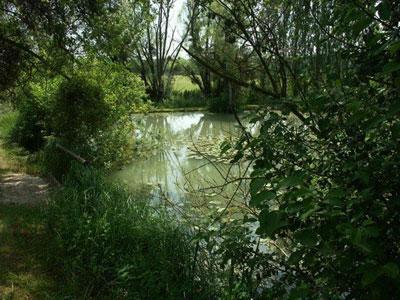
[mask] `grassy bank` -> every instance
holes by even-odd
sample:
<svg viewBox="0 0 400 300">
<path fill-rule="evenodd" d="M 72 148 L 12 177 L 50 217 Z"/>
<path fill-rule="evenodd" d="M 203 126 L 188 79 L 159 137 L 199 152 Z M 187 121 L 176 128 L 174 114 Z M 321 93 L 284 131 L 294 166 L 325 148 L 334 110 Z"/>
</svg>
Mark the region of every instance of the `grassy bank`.
<svg viewBox="0 0 400 300">
<path fill-rule="evenodd" d="M 30 174 L 39 174 L 41 169 L 37 162 L 36 157 L 21 147 L 11 142 L 9 138 L 12 130 L 16 123 L 18 116 L 18 112 L 13 110 L 8 106 L 4 104 L 0 106 L 0 172 L 5 173 L 3 172 L 9 171 L 18 172 L 22 172 Z"/>
<path fill-rule="evenodd" d="M 173 83 L 172 87 L 173 91 L 179 92 L 190 91 L 198 91 L 199 89 L 198 85 L 194 84 L 188 76 L 180 75 L 175 75 L 173 79 Z"/>
<path fill-rule="evenodd" d="M 49 236 L 56 246 L 50 257 L 54 259 L 53 264 L 58 266 L 77 288 L 96 299 L 101 298 L 119 299 L 123 298 L 134 299 L 210 299 L 207 289 L 207 281 L 201 280 L 204 273 L 194 269 L 192 261 L 194 251 L 189 234 L 182 225 L 164 211 L 152 206 L 139 195 L 133 195 L 126 191 L 124 187 L 106 181 L 102 174 L 93 169 L 74 166 L 63 186 L 53 197 L 47 210 L 48 232 Z"/>
<path fill-rule="evenodd" d="M 148 113 L 154 113 L 181 112 L 201 112 L 208 111 L 207 107 L 179 107 L 173 108 L 161 107 L 151 109 Z M 259 109 L 263 107 L 259 105 L 244 105 L 242 108 L 243 111 L 254 111 Z"/>
<path fill-rule="evenodd" d="M 1 241 L 0 256 L 0 294 L 8 299 L 177 299 L 248 299 L 257 292 L 257 282 L 252 271 L 248 274 L 248 260 L 254 271 L 265 263 L 253 254 L 254 245 L 249 246 L 247 230 L 239 224 L 226 224 L 222 226 L 228 235 L 222 236 L 216 231 L 208 230 L 208 217 L 204 215 L 204 220 L 182 220 L 170 211 L 166 205 L 155 205 L 148 194 L 132 194 L 123 186 L 106 179 L 102 171 L 91 167 L 72 163 L 72 167 L 63 179 L 63 185 L 52 192 L 48 203 L 36 207 L 0 205 L 0 224 Z M 7 137 L 13 125 L 14 112 L 6 112 L 1 118 L 2 144 L 6 148 L 3 161 L 8 165 L 4 172 L 16 169 L 23 170 L 24 166 L 19 167 L 15 162 L 28 164 L 14 144 L 9 143 Z M 242 255 L 235 257 L 235 262 L 225 263 L 232 258 L 231 250 Z"/>
<path fill-rule="evenodd" d="M 48 250 L 51 242 L 45 231 L 45 226 L 43 217 L 40 207 L 29 207 L 21 205 L 8 205 L 0 204 L 0 299 L 65 299 L 69 298 L 78 299 L 82 298 L 77 290 L 73 290 L 64 279 L 59 274 L 58 270 L 50 268 L 48 264 Z"/>
<path fill-rule="evenodd" d="M 148 112 L 151 113 L 164 113 L 173 112 L 171 113 L 178 112 L 197 112 L 208 111 L 206 107 L 179 107 L 175 108 L 159 107 L 160 108 L 155 108 Z"/>
<path fill-rule="evenodd" d="M 46 256 L 50 243 L 49 239 L 45 232 L 45 223 L 42 212 L 42 207 L 10 204 L 4 204 L 0 203 L 0 299 L 65 299 L 69 297 L 79 298 L 79 294 L 71 289 L 59 275 L 58 270 L 52 270 L 48 264 L 48 256 Z M 14 144 L 10 143 L 8 137 L 15 123 L 18 113 L 3 105 L 0 110 L 0 178 L 7 173 L 38 173 L 38 166 L 33 163 L 30 154 Z"/>
<path fill-rule="evenodd" d="M 208 287 L 205 274 L 198 269 L 193 262 L 194 247 L 189 231 L 162 209 L 150 206 L 145 195 L 131 195 L 123 186 L 108 182 L 101 172 L 92 168 L 74 165 L 61 187 L 52 192 L 48 203 L 35 206 L 0 204 L 0 299 L 154 299 L 209 299 L 211 292 Z M 8 137 L 15 123 L 17 113 L 8 110 L 0 115 L 0 129 L 1 145 L 0 149 L 1 173 L 16 172 L 25 172 L 28 168 L 31 155 L 9 142 Z"/>
</svg>

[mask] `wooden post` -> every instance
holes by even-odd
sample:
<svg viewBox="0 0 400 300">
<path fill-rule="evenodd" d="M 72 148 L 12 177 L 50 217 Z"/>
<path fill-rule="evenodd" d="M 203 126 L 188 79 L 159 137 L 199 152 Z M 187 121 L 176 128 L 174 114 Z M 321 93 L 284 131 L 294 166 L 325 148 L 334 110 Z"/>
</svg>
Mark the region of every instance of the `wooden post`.
<svg viewBox="0 0 400 300">
<path fill-rule="evenodd" d="M 89 161 L 83 158 L 71 151 L 61 145 L 57 143 L 56 142 L 56 147 L 73 157 L 74 159 L 78 161 L 84 165 L 90 164 L 89 163 Z"/>
</svg>

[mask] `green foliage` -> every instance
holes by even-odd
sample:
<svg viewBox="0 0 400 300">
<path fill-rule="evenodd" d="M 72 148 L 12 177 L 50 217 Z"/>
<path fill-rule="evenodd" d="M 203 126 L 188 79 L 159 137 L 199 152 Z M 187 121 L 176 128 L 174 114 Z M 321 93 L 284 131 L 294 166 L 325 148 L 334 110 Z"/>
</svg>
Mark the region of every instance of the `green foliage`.
<svg viewBox="0 0 400 300">
<path fill-rule="evenodd" d="M 143 84 L 138 77 L 127 70 L 115 64 L 89 60 L 82 60 L 83 67 L 79 69 L 68 79 L 58 77 L 31 83 L 26 90 L 20 91 L 15 101 L 20 112 L 17 122 L 12 134 L 12 140 L 30 151 L 36 151 L 42 149 L 46 142 L 46 137 L 52 136 L 57 137 L 45 147 L 44 162 L 47 170 L 59 178 L 67 172 L 70 160 L 55 147 L 56 142 L 75 152 L 100 167 L 111 168 L 129 161 L 134 156 L 133 137 L 133 124 L 130 119 L 131 114 L 136 111 L 145 111 L 149 109 Z"/>
<path fill-rule="evenodd" d="M 398 4 L 393 0 L 369 1 L 242 1 L 223 0 L 200 3 L 189 1 L 190 30 L 189 48 L 196 60 L 178 62 L 179 74 L 185 69 L 209 101 L 210 111 L 221 112 L 230 111 L 244 92 L 251 101 L 265 101 L 272 109 L 259 112 L 250 123 L 260 127 L 259 134 L 247 134 L 236 144 L 234 162 L 246 159 L 253 162 L 250 186 L 250 210 L 259 217 L 255 234 L 241 223 L 224 223 L 200 229 L 193 262 L 189 236 L 167 217 L 160 217 L 140 201 L 134 203 L 121 188 L 108 184 L 95 173 L 74 169 L 63 190 L 55 196 L 49 210 L 49 221 L 66 260 L 64 267 L 76 276 L 77 280 L 89 283 L 90 293 L 109 291 L 117 296 L 135 298 L 194 297 L 196 290 L 208 299 L 219 296 L 228 299 L 253 298 L 376 298 L 393 298 L 400 293 L 399 202 L 400 82 Z M 143 8 L 128 1 L 86 1 L 82 4 L 69 0 L 54 6 L 52 1 L 5 1 L 0 16 L 0 92 L 10 91 L 21 78 L 29 80 L 39 64 L 50 74 L 63 72 L 75 48 L 80 57 L 90 57 L 88 49 L 99 49 L 98 54 L 129 65 L 137 64 L 152 96 L 160 101 L 169 95 L 173 53 L 162 33 L 169 27 L 160 19 L 149 27 L 141 48 L 135 49 L 137 28 L 131 20 Z M 33 151 L 42 147 L 46 136 L 54 134 L 45 148 L 46 161 L 62 176 L 69 168 L 71 160 L 54 147 L 57 141 L 90 160 L 95 166 L 109 167 L 128 160 L 133 154 L 130 115 L 135 109 L 146 109 L 144 88 L 140 80 L 123 67 L 86 58 L 71 66 L 61 83 L 55 78 L 48 91 L 44 82 L 26 85 L 17 103 L 21 112 L 13 133 L 14 140 Z M 178 94 L 168 105 L 192 105 L 201 99 L 194 92 Z M 265 255 L 254 255 L 261 237 L 266 243 Z M 169 12 L 169 4 L 159 3 L 160 11 Z M 82 38 L 77 38 L 69 33 L 77 31 Z"/>
<path fill-rule="evenodd" d="M 263 299 L 263 291 L 267 284 L 265 280 L 266 276 L 270 276 L 267 280 L 272 281 L 275 276 L 278 276 L 279 270 L 270 264 L 271 254 L 260 249 L 260 241 L 254 234 L 249 225 L 250 219 L 233 219 L 229 216 L 225 215 L 216 222 L 209 221 L 216 220 L 217 215 L 221 217 L 221 210 L 214 211 L 213 207 L 209 207 L 208 216 L 203 225 L 213 222 L 207 226 L 200 227 L 196 236 L 199 242 L 199 246 L 197 264 L 200 266 L 207 266 L 199 269 L 206 275 L 202 280 L 209 283 L 213 288 L 216 294 L 216 299 Z M 263 273 L 265 277 L 258 276 Z"/>
<path fill-rule="evenodd" d="M 232 87 L 231 94 L 231 99 L 229 99 L 229 86 L 225 86 L 220 90 L 216 91 L 213 95 L 207 98 L 208 107 L 209 111 L 217 113 L 232 113 L 233 109 L 238 110 L 245 102 L 247 100 L 241 90 L 236 88 Z"/>
<path fill-rule="evenodd" d="M 195 283 L 191 277 L 192 255 L 193 250 L 188 235 L 184 228 L 162 211 L 157 212 L 138 196 L 134 197 L 122 187 L 108 182 L 96 171 L 75 166 L 71 171 L 62 189 L 54 194 L 47 209 L 48 232 L 55 241 L 53 256 L 55 264 L 61 266 L 67 275 L 94 297 L 110 297 L 136 299 L 188 299 L 202 289 L 203 282 Z"/>
<path fill-rule="evenodd" d="M 269 109 L 255 115 L 251 122 L 260 133 L 247 132 L 236 145 L 237 154 L 233 161 L 238 161 L 243 158 L 254 163 L 251 176 L 249 205 L 257 212 L 256 234 L 265 239 L 266 250 L 275 253 L 271 257 L 272 264 L 283 271 L 278 276 L 268 271 L 262 276 L 271 283 L 269 288 L 263 289 L 264 296 L 271 298 L 305 299 L 309 298 L 336 299 L 394 299 L 399 295 L 400 265 L 398 213 L 400 208 L 398 203 L 399 169 L 399 130 L 400 111 L 398 102 L 400 77 L 398 22 L 398 5 L 393 1 L 350 2 L 346 1 L 321 1 L 309 5 L 299 1 L 264 2 L 258 4 L 255 11 L 253 2 L 245 1 L 239 6 L 233 1 L 221 1 L 226 10 L 218 20 L 251 45 L 250 49 L 258 54 L 253 59 L 263 71 L 253 81 L 269 96 L 264 98 L 273 109 L 279 107 L 279 114 Z M 241 81 L 242 77 L 227 68 L 223 74 Z M 228 58 L 226 54 L 220 59 L 229 66 Z M 276 42 L 272 50 L 266 40 Z M 209 12 L 217 11 L 216 6 L 210 6 Z M 248 80 L 243 82 L 243 86 L 248 86 Z"/>
<path fill-rule="evenodd" d="M 252 141 L 253 151 L 260 154 L 256 159 L 253 175 L 251 204 L 260 209 L 258 234 L 276 241 L 285 241 L 290 255 L 287 261 L 282 257 L 281 265 L 289 265 L 297 271 L 294 275 L 288 272 L 282 278 L 282 285 L 315 288 L 316 292 L 308 289 L 306 294 L 316 293 L 329 298 L 347 292 L 355 298 L 371 295 L 389 296 L 388 291 L 398 293 L 397 287 L 400 279 L 398 272 L 399 256 L 395 250 L 398 236 L 397 214 L 400 208 L 396 200 L 396 191 L 400 181 L 397 171 L 400 163 L 397 153 L 398 144 L 399 108 L 391 93 L 386 96 L 387 105 L 383 106 L 378 99 L 370 96 L 371 91 L 353 88 L 344 95 L 331 96 L 330 101 L 341 104 L 330 119 L 320 118 L 319 122 L 322 136 L 317 138 L 309 127 L 289 122 L 286 117 L 270 112 L 262 116 L 260 135 Z M 312 277 L 299 276 L 297 272 L 308 272 Z M 261 177 L 269 185 L 257 184 Z M 353 105 L 361 100 L 364 105 Z"/>
<path fill-rule="evenodd" d="M 69 144 L 79 144 L 87 142 L 86 140 L 93 136 L 100 130 L 108 127 L 111 120 L 110 116 L 111 110 L 107 102 L 106 102 L 103 88 L 96 83 L 94 79 L 81 76 L 78 75 L 70 79 L 63 81 L 58 88 L 54 98 L 54 106 L 52 120 L 53 130 L 56 136 L 59 137 Z"/>
<path fill-rule="evenodd" d="M 11 133 L 18 118 L 18 112 L 13 111 L 8 105 L 1 104 L 0 107 L 0 137 L 2 140 L 6 140 L 10 138 Z"/>
<path fill-rule="evenodd" d="M 175 75 L 172 80 L 173 80 L 172 89 L 172 93 L 175 92 L 195 91 L 199 91 L 199 89 L 197 85 L 192 82 L 188 76 L 180 75 Z"/>
<path fill-rule="evenodd" d="M 72 78 L 63 81 L 55 95 L 54 116 L 53 115 L 54 129 L 56 136 L 65 138 L 67 143 L 87 143 L 89 138 L 94 136 L 101 132 L 102 137 L 107 135 L 106 131 L 120 128 L 125 129 L 125 126 L 131 114 L 144 105 L 146 98 L 144 86 L 139 77 L 133 74 L 124 68 L 115 64 L 89 60 L 85 60 L 82 62 L 85 67 L 80 68 Z M 115 135 L 115 132 L 110 135 Z"/>
<path fill-rule="evenodd" d="M 65 71 L 74 64 L 74 60 L 85 55 L 92 50 L 97 50 L 99 54 L 112 56 L 115 61 L 122 61 L 126 56 L 127 48 L 133 47 L 138 39 L 137 36 L 147 18 L 148 4 L 140 1 L 112 1 L 108 0 L 76 2 L 75 0 L 67 0 L 57 3 L 53 1 L 31 0 L 18 2 L 3 0 L 0 3 L 1 8 L 0 13 L 0 91 L 21 84 L 20 79 L 31 80 L 30 76 L 38 70 L 45 70 L 52 75 L 61 74 L 65 75 Z M 80 38 L 73 38 L 70 33 L 78 31 Z"/>
<path fill-rule="evenodd" d="M 183 91 L 179 91 L 181 92 L 176 91 L 172 93 L 171 97 L 163 102 L 160 106 L 162 107 L 171 108 L 178 108 L 201 107 L 205 107 L 207 104 L 206 98 L 205 100 L 203 96 L 198 90 L 187 90 Z"/>
<path fill-rule="evenodd" d="M 247 221 L 224 219 L 210 225 L 210 220 L 215 218 L 219 211 L 210 209 L 209 216 L 200 227 L 193 228 L 193 220 L 179 220 L 176 215 L 157 205 L 151 205 L 147 195 L 139 194 L 133 195 L 122 186 L 110 182 L 94 169 L 74 165 L 64 183 L 63 187 L 52 196 L 49 205 L 46 209 L 47 231 L 52 242 L 50 246 L 51 265 L 61 269 L 68 280 L 74 282 L 77 289 L 85 289 L 85 294 L 98 298 L 161 299 L 246 299 L 258 297 L 266 283 L 263 277 L 255 276 L 256 273 L 278 276 L 278 270 L 269 263 L 271 254 L 260 252 L 260 242 L 254 235 Z"/>
<path fill-rule="evenodd" d="M 398 57 L 397 39 L 393 35 L 393 28 L 384 22 L 390 13 L 385 5 L 391 3 L 384 1 L 376 7 L 360 7 L 347 2 L 335 7 L 333 16 L 340 18 L 334 32 L 346 33 L 352 44 L 362 35 L 365 42 L 359 44 L 362 52 L 346 50 L 353 67 L 340 77 L 336 72 L 329 74 L 331 87 L 324 90 L 309 91 L 303 100 L 292 101 L 292 105 L 297 105 L 305 117 L 297 119 L 293 114 L 263 111 L 254 116 L 251 122 L 260 126 L 260 134 L 253 136 L 248 135 L 236 146 L 241 154 L 254 161 L 254 168 L 250 185 L 251 206 L 259 211 L 257 234 L 273 242 L 270 247 L 280 243 L 287 256 L 276 250 L 275 264 L 286 270 L 268 292 L 273 297 L 306 298 L 393 299 L 400 294 L 400 253 L 397 248 L 400 235 L 398 214 L 400 210 L 398 199 L 398 187 L 400 183 L 399 135 L 400 121 Z M 374 20 L 365 11 L 381 15 L 382 20 Z M 384 24 L 386 29 L 380 31 L 377 23 Z"/>
<path fill-rule="evenodd" d="M 122 66 L 114 63 L 98 61 L 99 60 L 84 60 L 83 63 L 85 67 L 79 69 L 80 74 L 85 77 L 94 80 L 105 92 L 105 102 L 112 108 L 113 117 L 119 119 L 130 115 L 138 110 L 141 110 L 141 106 L 145 107 L 148 100 L 143 83 L 139 76 L 133 73 Z"/>
<path fill-rule="evenodd" d="M 178 57 L 175 63 L 175 67 L 173 71 L 174 75 L 174 78 L 178 78 L 185 79 L 187 78 L 186 74 L 186 70 L 190 64 L 190 61 L 187 59 L 180 57 Z M 173 88 L 174 89 L 178 88 L 177 87 L 175 81 Z"/>
<path fill-rule="evenodd" d="M 83 70 L 75 77 L 65 81 L 60 87 L 55 97 L 54 120 L 55 127 L 54 132 L 60 143 L 79 154 L 96 166 L 111 168 L 131 160 L 134 155 L 133 124 L 130 118 L 131 114 L 139 109 L 147 110 L 144 86 L 138 77 L 125 69 L 113 64 L 95 62 L 87 63 L 87 68 Z"/>
<path fill-rule="evenodd" d="M 231 111 L 231 109 L 228 97 L 224 96 L 226 95 L 220 95 L 222 96 L 218 96 L 210 97 L 208 100 L 208 109 L 212 112 L 218 113 L 229 112 Z"/>
<path fill-rule="evenodd" d="M 12 131 L 10 137 L 12 141 L 17 143 L 21 146 L 30 151 L 36 151 L 44 145 L 45 141 L 45 136 L 50 134 L 50 122 L 52 107 L 52 99 L 49 98 L 49 94 L 52 87 L 48 87 L 43 84 L 37 84 L 32 86 L 29 90 L 18 90 L 18 93 L 16 101 L 19 113 L 18 118 Z"/>
<path fill-rule="evenodd" d="M 10 45 L 2 42 L 0 45 L 0 92 L 2 92 L 8 88 L 12 87 L 17 79 L 20 75 L 21 69 L 21 62 L 23 59 L 23 53 L 20 49 L 13 47 Z M 4 34 L 1 29 L 0 34 L 0 41 L 2 41 L 2 34 Z"/>
</svg>

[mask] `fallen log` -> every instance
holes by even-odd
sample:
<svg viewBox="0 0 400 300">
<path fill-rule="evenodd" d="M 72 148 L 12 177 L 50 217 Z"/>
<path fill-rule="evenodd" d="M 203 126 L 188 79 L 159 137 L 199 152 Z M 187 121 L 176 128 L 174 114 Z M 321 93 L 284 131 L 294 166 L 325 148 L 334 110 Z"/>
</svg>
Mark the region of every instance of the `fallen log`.
<svg viewBox="0 0 400 300">
<path fill-rule="evenodd" d="M 76 160 L 85 165 L 89 164 L 89 161 L 76 154 L 70 150 L 57 143 L 56 146 L 59 149 L 68 154 Z"/>
</svg>

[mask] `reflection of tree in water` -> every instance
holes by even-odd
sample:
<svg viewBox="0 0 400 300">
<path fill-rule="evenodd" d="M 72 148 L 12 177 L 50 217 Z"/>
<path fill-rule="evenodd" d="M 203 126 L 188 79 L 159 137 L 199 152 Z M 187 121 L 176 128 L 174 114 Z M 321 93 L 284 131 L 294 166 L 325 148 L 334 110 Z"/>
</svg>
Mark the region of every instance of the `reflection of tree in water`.
<svg viewBox="0 0 400 300">
<path fill-rule="evenodd" d="M 235 126 L 235 121 L 232 115 L 200 113 L 186 113 L 182 114 L 155 114 L 144 116 L 139 120 L 141 137 L 145 138 L 151 136 L 161 146 L 145 159 L 140 159 L 117 175 L 124 180 L 132 187 L 136 186 L 140 183 L 153 186 L 153 190 L 161 189 L 173 202 L 190 203 L 197 207 L 207 207 L 212 202 L 221 202 L 230 197 L 235 192 L 235 183 L 222 187 L 228 174 L 228 179 L 233 176 L 237 176 L 241 171 L 240 166 L 231 167 L 218 161 L 220 150 L 219 144 L 225 139 L 232 136 L 238 135 L 239 131 Z M 244 200 L 244 193 L 236 197 L 240 200 Z"/>
<path fill-rule="evenodd" d="M 154 137 L 156 137 L 157 141 L 160 145 L 160 148 L 171 146 L 181 146 L 182 144 L 188 146 L 195 142 L 204 142 L 207 140 L 221 140 L 228 135 L 238 131 L 237 130 L 234 125 L 234 120 L 232 116 L 228 115 L 221 115 L 197 113 L 191 113 L 189 114 L 175 114 L 171 115 L 165 114 L 156 114 L 145 116 L 139 121 L 141 134 L 144 139 Z"/>
</svg>

